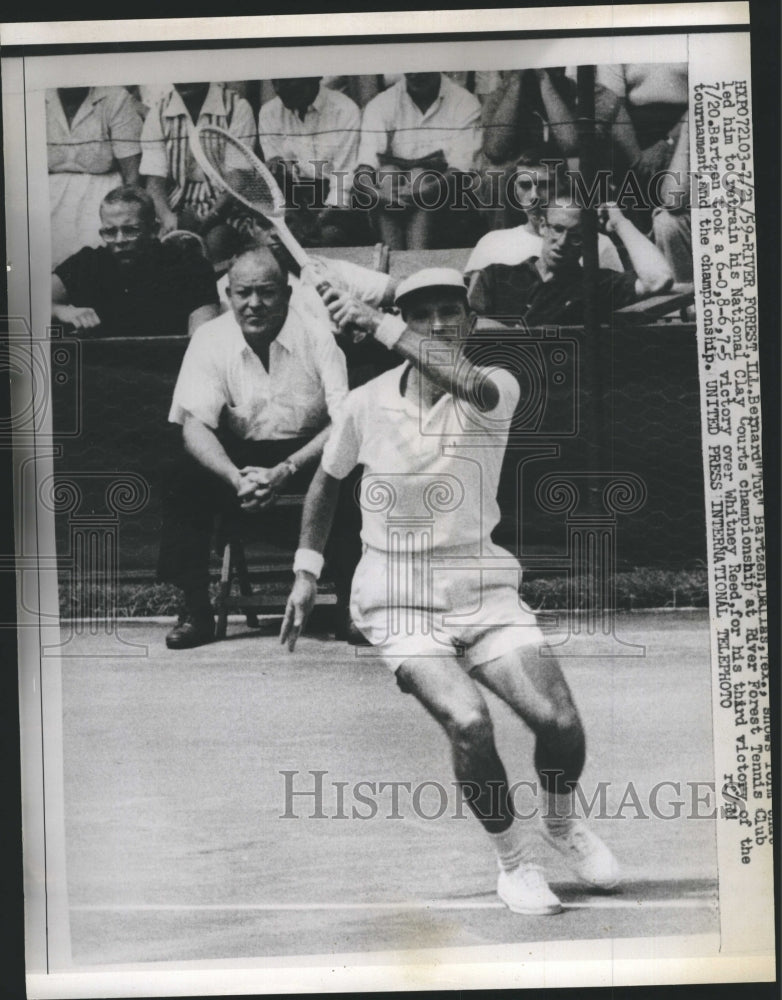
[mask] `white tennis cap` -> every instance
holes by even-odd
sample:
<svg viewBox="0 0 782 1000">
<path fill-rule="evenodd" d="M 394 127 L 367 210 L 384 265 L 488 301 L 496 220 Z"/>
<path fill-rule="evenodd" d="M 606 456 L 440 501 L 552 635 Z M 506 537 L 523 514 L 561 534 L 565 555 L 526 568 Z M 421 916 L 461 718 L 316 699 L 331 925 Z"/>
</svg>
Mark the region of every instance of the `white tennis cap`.
<svg viewBox="0 0 782 1000">
<path fill-rule="evenodd" d="M 394 300 L 395 305 L 399 304 L 401 299 L 414 292 L 428 288 L 455 288 L 466 294 L 467 290 L 462 273 L 453 268 L 438 267 L 422 269 L 401 281 L 397 287 Z"/>
</svg>

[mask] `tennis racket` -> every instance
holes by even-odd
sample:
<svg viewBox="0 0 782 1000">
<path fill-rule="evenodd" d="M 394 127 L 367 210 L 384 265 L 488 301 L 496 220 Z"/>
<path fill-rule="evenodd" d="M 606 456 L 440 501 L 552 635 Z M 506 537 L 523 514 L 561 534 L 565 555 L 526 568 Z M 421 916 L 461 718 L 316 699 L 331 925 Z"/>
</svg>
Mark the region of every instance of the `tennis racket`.
<svg viewBox="0 0 782 1000">
<path fill-rule="evenodd" d="M 268 167 L 244 144 L 221 127 L 205 124 L 190 127 L 190 146 L 195 160 L 208 178 L 255 214 L 260 216 L 275 228 L 282 243 L 300 269 L 313 266 L 313 262 L 290 231 L 285 221 L 285 198 Z M 333 286 L 325 279 L 315 285 L 322 298 Z M 356 343 L 367 334 L 355 327 L 346 331 Z"/>
</svg>

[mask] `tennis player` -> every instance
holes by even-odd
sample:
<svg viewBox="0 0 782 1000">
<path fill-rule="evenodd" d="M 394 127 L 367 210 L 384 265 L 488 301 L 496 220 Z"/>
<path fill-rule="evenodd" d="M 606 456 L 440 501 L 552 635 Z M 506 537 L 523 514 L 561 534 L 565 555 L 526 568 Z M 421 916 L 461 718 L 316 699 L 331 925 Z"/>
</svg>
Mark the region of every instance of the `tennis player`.
<svg viewBox="0 0 782 1000">
<path fill-rule="evenodd" d="M 331 302 L 332 315 L 340 325 L 357 324 L 404 361 L 350 394 L 334 425 L 306 499 L 299 546 L 294 563 L 295 581 L 287 605 L 280 639 L 292 652 L 313 602 L 341 482 L 358 463 L 364 466 L 361 498 L 363 555 L 353 578 L 351 615 L 405 692 L 412 693 L 442 726 L 451 744 L 454 770 L 465 799 L 489 836 L 499 860 L 498 895 L 513 912 L 538 915 L 559 913 L 562 907 L 539 866 L 540 836 L 568 859 L 579 877 L 594 888 L 610 889 L 618 882 L 618 864 L 609 849 L 574 812 L 574 789 L 585 763 L 585 735 L 568 686 L 531 612 L 518 598 L 521 568 L 513 556 L 490 540 L 499 516 L 496 493 L 511 420 L 521 392 L 513 376 L 499 368 L 479 368 L 463 357 L 462 346 L 474 323 L 460 272 L 440 268 L 420 271 L 398 284 L 395 300 L 402 316 L 383 315 L 365 304 L 344 298 Z M 506 773 L 495 746 L 492 723 L 482 688 L 495 692 L 531 729 L 536 737 L 534 760 L 543 793 L 543 822 L 515 819 Z"/>
</svg>

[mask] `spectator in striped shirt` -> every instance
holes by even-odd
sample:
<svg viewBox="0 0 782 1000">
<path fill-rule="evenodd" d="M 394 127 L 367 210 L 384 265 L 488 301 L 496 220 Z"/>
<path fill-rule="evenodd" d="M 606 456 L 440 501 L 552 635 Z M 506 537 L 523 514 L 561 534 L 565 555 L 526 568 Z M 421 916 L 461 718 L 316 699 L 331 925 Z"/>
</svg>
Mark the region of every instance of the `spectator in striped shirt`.
<svg viewBox="0 0 782 1000">
<path fill-rule="evenodd" d="M 210 258 L 215 262 L 228 259 L 241 245 L 240 235 L 246 223 L 246 217 L 227 194 L 218 193 L 196 163 L 189 148 L 188 125 L 210 124 L 221 127 L 252 149 L 256 141 L 255 121 L 250 103 L 222 83 L 180 83 L 175 85 L 149 110 L 141 134 L 142 155 L 140 171 L 155 205 L 160 225 L 160 236 L 179 228 L 195 232 L 204 238 Z"/>
</svg>

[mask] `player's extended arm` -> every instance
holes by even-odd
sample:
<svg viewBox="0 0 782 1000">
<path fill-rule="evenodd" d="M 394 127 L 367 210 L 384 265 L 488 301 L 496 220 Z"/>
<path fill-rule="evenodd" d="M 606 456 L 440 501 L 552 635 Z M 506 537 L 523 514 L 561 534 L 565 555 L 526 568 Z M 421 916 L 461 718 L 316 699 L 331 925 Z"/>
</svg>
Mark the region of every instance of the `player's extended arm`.
<svg viewBox="0 0 782 1000">
<path fill-rule="evenodd" d="M 419 333 L 407 326 L 400 317 L 388 315 L 347 296 L 340 296 L 327 303 L 332 318 L 340 328 L 359 327 L 416 367 L 441 389 L 467 401 L 483 412 L 494 410 L 499 401 L 499 391 L 487 369 L 476 366 L 463 356 L 461 349 L 466 331 L 454 327 L 454 337 L 448 338 L 442 331 L 443 350 L 431 351 L 433 337 Z M 443 352 L 449 348 L 451 353 L 448 361 L 442 362 Z"/>
<path fill-rule="evenodd" d="M 331 431 L 331 425 L 329 424 L 319 432 L 307 443 L 289 457 L 299 469 L 319 459 Z"/>
<path fill-rule="evenodd" d="M 340 481 L 326 473 L 320 465 L 314 476 L 305 499 L 299 545 L 299 549 L 322 555 L 331 529 L 339 495 Z M 297 569 L 294 584 L 287 602 L 280 638 L 281 644 L 287 643 L 289 651 L 293 652 L 296 642 L 315 603 L 317 592 L 317 576 L 305 569 Z"/>
<path fill-rule="evenodd" d="M 417 368 L 440 388 L 462 399 L 468 400 L 482 412 L 493 410 L 499 402 L 499 390 L 486 369 L 475 365 L 462 355 L 462 339 L 457 336 L 450 340 L 450 349 L 456 357 L 444 364 L 437 356 L 442 356 L 441 352 L 432 350 L 432 337 L 421 334 L 405 326 L 400 338 L 393 346 L 394 350 Z M 400 323 L 405 322 L 397 317 L 388 317 L 389 321 L 395 319 Z"/>
<path fill-rule="evenodd" d="M 632 222 L 624 216 L 616 204 L 602 206 L 600 211 L 606 218 L 606 229 L 616 233 L 627 250 L 631 265 L 636 274 L 635 293 L 640 298 L 661 293 L 667 291 L 673 283 L 673 273 L 666 259 L 660 250 L 638 230 Z"/>
</svg>

